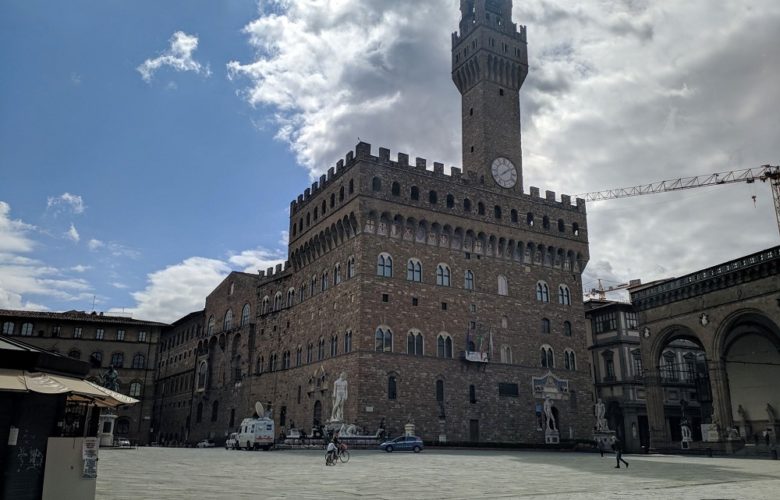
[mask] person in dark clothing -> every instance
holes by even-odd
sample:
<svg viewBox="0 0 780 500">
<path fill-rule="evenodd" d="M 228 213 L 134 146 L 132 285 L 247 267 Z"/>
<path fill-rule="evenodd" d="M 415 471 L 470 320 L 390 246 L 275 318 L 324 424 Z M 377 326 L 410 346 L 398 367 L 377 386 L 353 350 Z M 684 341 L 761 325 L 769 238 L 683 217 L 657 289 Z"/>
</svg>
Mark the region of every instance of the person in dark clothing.
<svg viewBox="0 0 780 500">
<path fill-rule="evenodd" d="M 623 450 L 622 446 L 622 442 L 616 437 L 614 437 L 612 443 L 612 448 L 616 455 L 616 464 L 615 468 L 620 468 L 621 460 L 625 465 L 627 469 L 630 466 L 622 457 Z"/>
</svg>

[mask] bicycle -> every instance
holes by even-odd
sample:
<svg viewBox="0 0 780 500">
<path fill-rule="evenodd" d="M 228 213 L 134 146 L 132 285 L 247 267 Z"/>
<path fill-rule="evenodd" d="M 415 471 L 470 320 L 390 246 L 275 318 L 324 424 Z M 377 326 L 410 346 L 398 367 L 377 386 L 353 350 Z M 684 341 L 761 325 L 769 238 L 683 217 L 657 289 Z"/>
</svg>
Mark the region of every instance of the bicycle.
<svg viewBox="0 0 780 500">
<path fill-rule="evenodd" d="M 334 455 L 330 453 L 326 454 L 326 466 L 335 465 L 340 461 L 343 463 L 347 463 L 350 458 L 349 450 L 348 452 L 346 445 L 341 444 Z"/>
</svg>

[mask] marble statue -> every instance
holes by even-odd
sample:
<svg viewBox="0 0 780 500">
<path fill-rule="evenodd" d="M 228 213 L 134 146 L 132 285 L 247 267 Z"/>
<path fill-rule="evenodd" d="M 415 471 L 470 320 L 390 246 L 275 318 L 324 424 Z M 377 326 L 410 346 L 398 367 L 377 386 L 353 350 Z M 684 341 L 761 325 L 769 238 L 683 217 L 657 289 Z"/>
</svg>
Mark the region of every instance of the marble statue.
<svg viewBox="0 0 780 500">
<path fill-rule="evenodd" d="M 605 406 L 600 398 L 596 402 L 595 406 L 596 426 L 596 430 L 600 432 L 609 430 L 607 422 L 605 418 Z"/>
<path fill-rule="evenodd" d="M 346 379 L 346 373 L 342 372 L 337 380 L 333 382 L 332 397 L 333 402 L 331 418 L 331 422 L 339 422 L 343 421 L 343 410 L 344 404 L 348 397 L 348 383 Z"/>
<path fill-rule="evenodd" d="M 546 429 L 551 430 L 557 430 L 554 417 L 552 410 L 553 404 L 551 399 L 547 398 L 544 402 L 543 407 L 545 418 L 545 425 Z"/>
<path fill-rule="evenodd" d="M 682 442 L 688 442 L 692 441 L 692 433 L 687 418 L 683 418 L 681 421 L 681 426 Z"/>
</svg>

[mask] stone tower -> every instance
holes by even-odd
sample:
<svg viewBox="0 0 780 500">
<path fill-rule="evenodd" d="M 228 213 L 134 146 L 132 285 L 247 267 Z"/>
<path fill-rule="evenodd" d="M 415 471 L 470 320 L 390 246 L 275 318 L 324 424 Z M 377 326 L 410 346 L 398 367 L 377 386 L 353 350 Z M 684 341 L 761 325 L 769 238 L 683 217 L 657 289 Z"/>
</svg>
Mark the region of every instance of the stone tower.
<svg viewBox="0 0 780 500">
<path fill-rule="evenodd" d="M 519 92 L 528 71 L 526 28 L 512 23 L 512 0 L 461 0 L 461 12 L 460 31 L 452 34 L 452 78 L 462 96 L 462 166 L 465 172 L 487 187 L 523 193 Z"/>
</svg>

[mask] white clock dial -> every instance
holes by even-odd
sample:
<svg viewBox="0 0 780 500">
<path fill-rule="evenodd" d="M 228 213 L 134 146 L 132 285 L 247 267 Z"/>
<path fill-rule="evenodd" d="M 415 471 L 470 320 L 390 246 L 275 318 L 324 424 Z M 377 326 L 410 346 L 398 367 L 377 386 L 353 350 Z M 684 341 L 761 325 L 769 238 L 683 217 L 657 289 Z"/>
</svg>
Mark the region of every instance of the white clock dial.
<svg viewBox="0 0 780 500">
<path fill-rule="evenodd" d="M 509 159 L 502 157 L 497 157 L 492 164 L 492 174 L 494 179 L 498 185 L 504 188 L 511 188 L 517 183 L 517 171 L 514 165 Z"/>
</svg>

